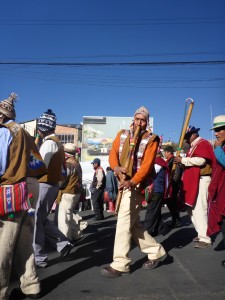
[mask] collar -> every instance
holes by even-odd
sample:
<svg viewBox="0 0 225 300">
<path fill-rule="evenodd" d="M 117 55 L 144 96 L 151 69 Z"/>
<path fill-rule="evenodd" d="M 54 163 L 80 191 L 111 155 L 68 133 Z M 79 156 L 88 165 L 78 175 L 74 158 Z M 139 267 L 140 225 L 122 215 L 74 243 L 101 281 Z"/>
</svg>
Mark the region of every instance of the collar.
<svg viewBox="0 0 225 300">
<path fill-rule="evenodd" d="M 47 140 L 48 138 L 52 136 L 56 136 L 56 134 L 54 133 L 52 134 L 51 134 L 47 136 L 43 139 L 43 142 Z"/>
<path fill-rule="evenodd" d="M 202 138 L 200 136 L 194 140 L 191 144 L 191 148 L 192 148 L 197 145 L 197 144 Z"/>
</svg>

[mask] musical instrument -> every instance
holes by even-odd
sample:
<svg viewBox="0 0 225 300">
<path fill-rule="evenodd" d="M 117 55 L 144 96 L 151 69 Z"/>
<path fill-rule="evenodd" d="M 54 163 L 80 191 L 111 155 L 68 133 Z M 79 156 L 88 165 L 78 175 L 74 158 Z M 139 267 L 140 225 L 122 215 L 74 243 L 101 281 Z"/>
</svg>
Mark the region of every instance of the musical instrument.
<svg viewBox="0 0 225 300">
<path fill-rule="evenodd" d="M 187 113 L 186 112 L 186 107 L 185 110 L 185 118 L 184 120 L 182 129 L 180 137 L 179 144 L 177 149 L 176 156 L 180 156 L 180 152 L 183 144 L 184 138 L 185 135 L 187 130 L 190 119 L 194 104 L 194 100 L 190 98 L 187 98 L 186 101 L 186 106 L 187 108 L 187 103 L 190 101 L 189 107 Z M 174 162 L 172 170 L 175 170 L 176 165 Z"/>
<path fill-rule="evenodd" d="M 128 152 L 124 167 L 128 170 L 129 170 L 130 163 L 132 159 L 134 153 L 137 140 L 138 136 L 140 132 L 141 128 L 140 126 L 137 126 L 135 130 L 134 134 L 130 143 L 129 151 Z M 123 189 L 122 189 L 118 191 L 117 197 L 115 205 L 115 213 L 113 214 L 117 215 L 119 210 L 119 208 L 123 193 Z M 120 173 L 116 176 L 118 176 L 120 182 L 122 183 L 125 181 L 126 177 L 124 174 Z"/>
<path fill-rule="evenodd" d="M 194 104 L 194 100 L 191 98 L 187 98 L 186 101 L 184 119 L 183 124 L 179 141 L 178 147 L 176 152 L 176 156 L 180 156 L 180 152 L 183 144 L 184 138 L 185 135 L 187 130 L 190 119 L 192 112 Z M 169 182 L 166 194 L 166 196 L 167 198 L 170 190 L 171 185 L 175 170 L 177 165 L 174 162 L 172 168 Z M 189 101 L 189 107 L 187 112 L 187 107 Z"/>
</svg>

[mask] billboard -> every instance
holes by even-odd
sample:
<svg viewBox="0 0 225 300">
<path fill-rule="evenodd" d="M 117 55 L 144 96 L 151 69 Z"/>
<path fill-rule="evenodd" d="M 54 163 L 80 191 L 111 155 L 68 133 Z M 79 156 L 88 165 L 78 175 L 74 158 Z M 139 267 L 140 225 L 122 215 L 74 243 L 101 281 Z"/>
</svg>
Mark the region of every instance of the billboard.
<svg viewBox="0 0 225 300">
<path fill-rule="evenodd" d="M 115 139 L 117 132 L 123 129 L 128 129 L 132 121 L 133 117 L 118 117 L 88 116 L 84 116 L 83 119 L 82 137 L 81 160 L 83 162 L 89 161 L 90 162 L 96 157 L 100 158 L 103 161 L 108 161 L 108 156 L 112 146 L 113 140 Z M 153 127 L 153 118 L 150 118 L 150 126 Z"/>
</svg>

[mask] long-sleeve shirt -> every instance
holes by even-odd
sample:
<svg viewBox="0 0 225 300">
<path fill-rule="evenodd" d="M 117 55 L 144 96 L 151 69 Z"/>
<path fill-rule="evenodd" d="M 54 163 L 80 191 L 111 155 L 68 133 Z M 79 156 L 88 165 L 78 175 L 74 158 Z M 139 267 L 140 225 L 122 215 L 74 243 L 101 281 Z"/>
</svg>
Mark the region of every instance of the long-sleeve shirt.
<svg viewBox="0 0 225 300">
<path fill-rule="evenodd" d="M 10 144 L 12 140 L 12 136 L 9 129 L 8 129 L 4 127 L 0 127 L 0 147 L 1 151 L 0 160 L 0 176 L 2 176 L 5 172 L 7 167 L 8 159 L 8 151 Z"/>
<path fill-rule="evenodd" d="M 102 187 L 104 178 L 104 173 L 102 168 L 98 168 L 96 171 L 96 175 L 95 173 L 97 180 L 96 190 L 97 189 L 98 189 Z"/>
<path fill-rule="evenodd" d="M 206 159 L 202 157 L 192 156 L 194 157 L 184 157 L 181 159 L 181 163 L 187 167 L 200 166 L 198 167 L 205 165 L 206 163 Z M 201 139 L 199 136 L 198 138 L 194 140 L 191 144 L 191 149 L 190 147 L 189 151 L 191 154 L 192 152 L 200 140 Z"/>
<path fill-rule="evenodd" d="M 154 165 L 155 157 L 157 150 L 158 146 L 158 142 L 154 141 L 151 142 L 150 141 L 146 147 L 143 157 L 140 169 L 137 171 L 131 179 L 136 185 L 142 182 L 149 174 L 152 169 Z M 120 166 L 119 157 L 120 138 L 121 132 L 119 132 L 116 137 L 113 143 L 109 158 L 110 167 L 114 170 L 115 167 Z"/>
<path fill-rule="evenodd" d="M 224 146 L 218 146 L 214 149 L 214 153 L 219 164 L 223 166 L 224 168 L 225 166 L 225 153 L 222 147 Z"/>
<path fill-rule="evenodd" d="M 47 139 L 51 136 L 56 136 L 56 134 L 54 134 L 47 136 L 43 141 L 43 143 L 40 148 L 40 153 L 45 163 L 46 167 L 47 168 L 48 168 L 50 161 L 53 155 L 58 152 L 58 147 L 56 142 L 50 139 Z"/>
</svg>

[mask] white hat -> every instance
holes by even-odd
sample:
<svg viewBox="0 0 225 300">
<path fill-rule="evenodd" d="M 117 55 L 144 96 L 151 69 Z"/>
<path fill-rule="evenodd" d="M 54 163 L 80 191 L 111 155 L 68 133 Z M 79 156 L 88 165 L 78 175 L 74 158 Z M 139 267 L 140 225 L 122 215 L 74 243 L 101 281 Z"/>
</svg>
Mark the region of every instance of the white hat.
<svg viewBox="0 0 225 300">
<path fill-rule="evenodd" d="M 216 128 L 222 127 L 225 126 L 225 115 L 222 115 L 215 117 L 213 121 L 213 127 L 210 129 L 212 130 Z"/>
<path fill-rule="evenodd" d="M 76 146 L 72 143 L 66 143 L 64 146 L 64 151 L 70 154 L 73 154 L 73 156 L 76 152 Z"/>
</svg>

